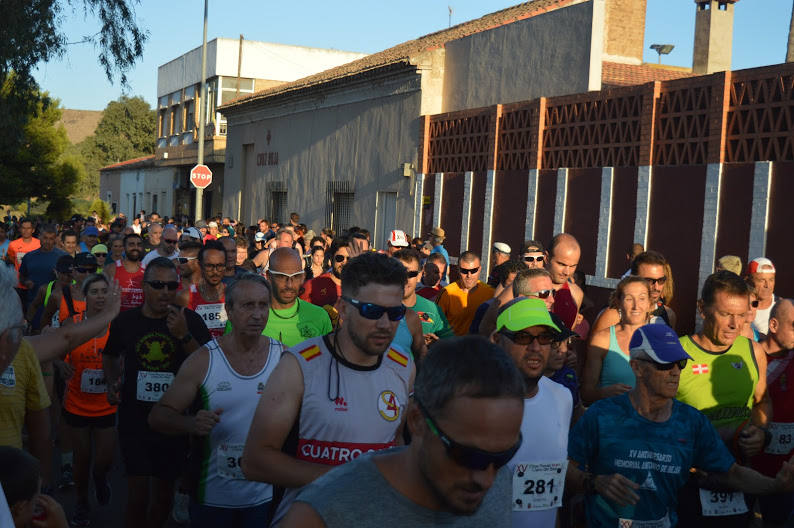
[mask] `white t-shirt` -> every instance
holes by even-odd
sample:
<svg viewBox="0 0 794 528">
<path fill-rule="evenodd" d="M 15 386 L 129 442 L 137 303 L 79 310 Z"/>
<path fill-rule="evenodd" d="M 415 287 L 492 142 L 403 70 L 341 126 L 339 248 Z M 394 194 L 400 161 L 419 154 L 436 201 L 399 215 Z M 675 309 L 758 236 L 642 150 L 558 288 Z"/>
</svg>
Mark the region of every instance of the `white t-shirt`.
<svg viewBox="0 0 794 528">
<path fill-rule="evenodd" d="M 768 308 L 764 309 L 758 308 L 752 325 L 757 331 L 761 333 L 766 335 L 769 333 L 768 328 L 768 324 L 772 308 L 775 304 L 777 300 L 777 297 L 773 295 L 772 302 Z"/>
<path fill-rule="evenodd" d="M 547 497 L 558 497 L 557 504 L 561 504 L 567 458 L 568 436 L 572 412 L 572 397 L 570 391 L 565 387 L 552 381 L 544 376 L 538 381 L 538 391 L 535 396 L 524 400 L 524 412 L 521 429 L 523 440 L 521 447 L 508 465 L 513 476 L 513 488 L 521 488 L 532 495 L 523 495 L 525 500 L 534 499 L 545 493 Z M 513 497 L 512 528 L 536 527 L 541 528 L 554 528 L 558 507 L 529 511 L 518 511 L 514 492 Z M 529 468 L 534 464 L 562 465 L 562 471 L 554 476 L 555 489 L 548 483 L 553 478 L 547 473 L 540 472 L 521 474 L 521 468 Z M 526 478 L 533 481 L 528 487 Z M 543 481 L 542 492 L 540 487 L 539 481 Z"/>
<path fill-rule="evenodd" d="M 144 267 L 148 266 L 149 262 L 158 257 L 162 257 L 157 250 L 158 249 L 153 249 L 143 258 L 142 262 L 142 266 Z M 179 251 L 175 249 L 174 253 L 166 257 L 171 260 L 173 260 L 179 257 Z"/>
</svg>

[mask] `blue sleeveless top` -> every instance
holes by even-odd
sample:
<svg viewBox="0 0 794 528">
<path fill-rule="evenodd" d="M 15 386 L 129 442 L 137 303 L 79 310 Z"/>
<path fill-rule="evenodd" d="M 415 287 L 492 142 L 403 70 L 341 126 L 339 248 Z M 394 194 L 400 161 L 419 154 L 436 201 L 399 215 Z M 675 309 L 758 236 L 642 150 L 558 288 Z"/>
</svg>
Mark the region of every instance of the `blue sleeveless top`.
<svg viewBox="0 0 794 528">
<path fill-rule="evenodd" d="M 598 386 L 603 387 L 615 384 L 625 384 L 634 387 L 636 382 L 634 374 L 629 364 L 629 356 L 621 350 L 617 341 L 615 330 L 615 326 L 610 326 L 610 340 L 608 350 L 603 360 L 600 379 Z"/>
</svg>

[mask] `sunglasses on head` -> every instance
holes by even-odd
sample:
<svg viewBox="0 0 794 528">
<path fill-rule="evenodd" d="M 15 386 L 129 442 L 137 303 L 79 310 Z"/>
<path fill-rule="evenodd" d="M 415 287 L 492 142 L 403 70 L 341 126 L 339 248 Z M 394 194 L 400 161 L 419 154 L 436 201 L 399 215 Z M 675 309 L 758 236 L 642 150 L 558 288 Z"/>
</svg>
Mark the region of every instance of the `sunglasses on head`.
<svg viewBox="0 0 794 528">
<path fill-rule="evenodd" d="M 334 258 L 335 262 L 340 263 L 344 262 L 350 259 L 350 257 L 345 255 L 338 254 L 334 256 Z"/>
<path fill-rule="evenodd" d="M 672 370 L 674 366 L 678 366 L 682 372 L 686 367 L 688 359 L 683 359 L 670 363 L 658 363 L 654 361 L 645 359 L 638 359 L 636 360 L 652 364 L 655 369 L 659 371 L 665 371 Z"/>
<path fill-rule="evenodd" d="M 526 295 L 529 297 L 536 297 L 541 299 L 545 299 L 549 297 L 549 296 L 554 297 L 555 293 L 554 289 L 549 289 L 545 290 L 541 290 L 533 292 L 530 292 Z"/>
<path fill-rule="evenodd" d="M 390 307 L 386 307 L 371 303 L 365 303 L 342 295 L 342 299 L 358 309 L 359 314 L 366 319 L 374 320 L 378 320 L 386 313 L 390 321 L 399 321 L 405 316 L 406 308 L 404 305 Z"/>
<path fill-rule="evenodd" d="M 549 345 L 553 343 L 555 339 L 554 334 L 543 333 L 536 336 L 524 331 L 513 332 L 503 328 L 499 333 L 500 333 L 518 345 L 527 346 L 536 341 L 541 345 Z"/>
<path fill-rule="evenodd" d="M 543 262 L 544 260 L 544 256 L 524 256 L 524 261 L 529 262 L 537 261 L 538 262 Z"/>
<path fill-rule="evenodd" d="M 463 268 L 459 268 L 460 273 L 465 275 L 478 273 L 480 268 L 476 266 L 476 268 L 469 269 Z"/>
<path fill-rule="evenodd" d="M 199 257 L 194 256 L 192 257 L 177 257 L 175 260 L 181 264 L 184 264 L 191 260 L 195 260 Z"/>
<path fill-rule="evenodd" d="M 153 280 L 144 282 L 156 290 L 161 290 L 166 287 L 169 291 L 175 291 L 179 285 L 179 281 L 165 281 Z"/>
<path fill-rule="evenodd" d="M 408 271 L 407 274 L 408 279 L 417 277 L 420 273 L 420 271 Z"/>
<path fill-rule="evenodd" d="M 665 284 L 666 280 L 666 276 L 661 276 L 663 277 L 655 278 L 645 278 L 645 279 L 649 284 L 654 285 L 656 284 L 661 285 Z"/>
<path fill-rule="evenodd" d="M 490 452 L 457 443 L 442 431 L 419 400 L 414 396 L 414 400 L 422 413 L 429 428 L 441 441 L 449 458 L 459 465 L 469 469 L 482 471 L 492 465 L 497 469 L 502 467 L 510 461 L 521 446 L 523 438 L 520 432 L 517 443 L 508 450 L 500 452 Z"/>
</svg>

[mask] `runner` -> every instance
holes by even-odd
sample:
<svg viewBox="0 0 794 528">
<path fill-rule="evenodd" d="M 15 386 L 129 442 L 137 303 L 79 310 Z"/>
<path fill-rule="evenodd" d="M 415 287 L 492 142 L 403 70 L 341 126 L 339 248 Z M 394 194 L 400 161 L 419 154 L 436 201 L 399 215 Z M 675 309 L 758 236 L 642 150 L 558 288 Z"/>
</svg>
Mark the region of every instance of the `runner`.
<svg viewBox="0 0 794 528">
<path fill-rule="evenodd" d="M 475 528 L 510 526 L 511 475 L 505 466 L 521 445 L 521 426 L 524 391 L 523 381 L 508 354 L 478 335 L 443 340 L 428 354 L 417 377 L 413 400 L 405 411 L 413 439 L 408 446 L 364 456 L 318 479 L 303 491 L 280 526 L 287 528 L 344 527 L 351 526 L 389 528 L 405 527 L 426 528 L 440 526 Z"/>
<path fill-rule="evenodd" d="M 335 239 L 326 253 L 331 266 L 329 271 L 305 283 L 303 292 L 299 298 L 325 309 L 328 313 L 334 326 L 336 326 L 338 315 L 336 308 L 337 301 L 341 295 L 342 275 L 343 269 L 349 260 L 351 252 L 348 241 L 344 239 Z"/>
<path fill-rule="evenodd" d="M 27 334 L 37 334 L 41 327 L 49 325 L 54 328 L 60 327 L 60 321 L 58 317 L 58 309 L 60 302 L 54 302 L 50 306 L 49 301 L 53 294 L 60 295 L 64 288 L 68 288 L 72 284 L 73 280 L 74 258 L 67 254 L 60 257 L 56 263 L 55 270 L 56 279 L 40 287 L 36 296 L 28 308 L 26 318 L 31 326 L 30 330 Z M 39 326 L 34 326 L 33 323 L 36 312 L 41 306 L 45 307 L 44 314 L 39 322 Z"/>
<path fill-rule="evenodd" d="M 386 254 L 390 256 L 394 256 L 397 252 L 409 246 L 408 239 L 404 231 L 398 230 L 392 230 L 390 234 L 389 238 L 387 242 Z"/>
<path fill-rule="evenodd" d="M 422 268 L 422 273 L 420 281 L 418 285 L 417 294 L 424 298 L 434 302 L 443 288 L 447 284 L 441 280 L 446 275 L 447 265 L 446 261 L 441 253 L 432 253 L 426 259 L 426 261 Z"/>
<path fill-rule="evenodd" d="M 489 286 L 496 288 L 500 281 L 496 275 L 498 267 L 510 260 L 511 252 L 512 250 L 509 245 L 503 242 L 497 242 L 492 245 L 491 252 L 490 273 L 487 282 Z"/>
<path fill-rule="evenodd" d="M 106 245 L 101 243 L 94 246 L 91 250 L 91 254 L 94 255 L 97 261 L 97 268 L 96 273 L 103 273 L 104 268 L 107 262 L 108 250 Z"/>
<path fill-rule="evenodd" d="M 562 502 L 567 462 L 567 442 L 573 406 L 570 391 L 542 375 L 549 361 L 553 348 L 559 348 L 559 343 L 571 335 L 571 331 L 556 325 L 552 320 L 545 303 L 539 299 L 527 299 L 518 297 L 500 308 L 496 331 L 491 339 L 510 355 L 524 379 L 524 409 L 521 427 L 522 445 L 508 463 L 508 467 L 513 476 L 512 527 L 554 527 Z"/>
<path fill-rule="evenodd" d="M 702 411 L 714 426 L 725 444 L 739 461 L 745 461 L 760 453 L 771 438 L 765 428 L 771 413 L 771 406 L 766 389 L 766 355 L 749 340 L 739 334 L 745 315 L 749 308 L 749 290 L 746 282 L 730 271 L 720 271 L 708 277 L 704 284 L 698 307 L 704 321 L 701 333 L 680 338 L 683 347 L 693 360 L 692 365 L 681 372 L 677 399 Z M 708 496 L 695 478 L 691 478 L 681 493 L 678 513 L 682 527 L 746 526 L 752 515 L 742 494 L 736 493 L 718 509 L 712 508 Z"/>
<path fill-rule="evenodd" d="M 25 451 L 13 447 L 3 446 L 0 450 L 0 526 L 7 528 L 26 528 L 30 526 L 52 528 L 68 528 L 68 523 L 62 506 L 50 496 L 41 492 L 41 466 L 38 460 Z"/>
<path fill-rule="evenodd" d="M 555 292 L 554 311 L 563 321 L 569 329 L 573 329 L 583 298 L 583 293 L 580 287 L 574 283 L 573 276 L 578 265 L 581 254 L 581 250 L 577 240 L 571 235 L 564 232 L 555 236 L 550 244 L 547 268 L 551 276 Z"/>
<path fill-rule="evenodd" d="M 225 255 L 225 266 L 224 275 L 222 281 L 227 286 L 236 280 L 242 275 L 249 272 L 246 268 L 237 265 L 237 244 L 234 238 L 230 236 L 221 236 L 219 241 L 224 249 Z"/>
<path fill-rule="evenodd" d="M 191 528 L 213 528 L 225 526 L 237 528 L 266 527 L 271 513 L 272 485 L 245 480 L 240 467 L 243 448 L 257 403 L 256 395 L 261 394 L 264 385 L 276 366 L 283 350 L 281 343 L 261 334 L 268 320 L 270 291 L 266 280 L 259 275 L 247 274 L 231 285 L 226 292 L 226 310 L 233 325 L 231 333 L 209 343 L 188 357 L 179 370 L 173 384 L 154 407 L 148 419 L 153 429 L 166 434 L 177 435 L 191 434 L 201 438 L 198 446 L 200 471 L 198 487 L 190 505 Z M 184 414 L 200 394 L 202 408 L 195 414 Z"/>
<path fill-rule="evenodd" d="M 771 310 L 776 301 L 776 296 L 774 295 L 776 271 L 774 264 L 768 258 L 760 257 L 752 260 L 748 266 L 748 276 L 755 286 L 759 302 L 758 307 L 753 325 L 756 330 L 762 334 L 766 334 L 768 330 L 768 322 Z"/>
<path fill-rule="evenodd" d="M 177 303 L 181 306 L 186 306 L 189 300 L 190 286 L 198 284 L 201 279 L 201 270 L 198 259 L 198 253 L 204 245 L 200 242 L 191 240 L 180 243 L 180 256 L 175 260 L 178 264 L 177 268 L 181 282 L 177 297 Z"/>
<path fill-rule="evenodd" d="M 77 233 L 69 229 L 62 231 L 61 236 L 62 248 L 65 252 L 74 257 L 78 250 L 78 240 Z"/>
<path fill-rule="evenodd" d="M 170 511 L 174 494 L 174 481 L 181 473 L 187 448 L 186 437 L 168 437 L 150 429 L 147 422 L 148 413 L 173 381 L 173 377 L 186 357 L 200 346 L 212 339 L 200 316 L 190 310 L 173 306 L 178 282 L 174 261 L 160 257 L 151 262 L 144 275 L 144 305 L 121 313 L 111 325 L 109 338 L 103 354 L 103 365 L 109 389 L 108 398 L 111 403 L 118 403 L 118 435 L 127 478 L 126 524 L 131 527 L 159 527 L 164 525 Z"/>
<path fill-rule="evenodd" d="M 177 249 L 178 239 L 178 234 L 176 228 L 171 225 L 167 225 L 162 231 L 160 238 L 160 243 L 144 256 L 141 263 L 144 268 L 155 258 L 160 257 L 165 257 L 173 260 L 179 257 L 179 250 Z"/>
<path fill-rule="evenodd" d="M 483 303 L 478 307 L 469 330 L 469 334 L 476 334 L 480 333 L 480 326 L 486 314 L 492 305 L 498 302 L 495 310 L 501 305 L 500 296 L 506 290 L 512 291 L 512 286 L 518 274 L 527 269 L 523 262 L 515 260 L 509 260 L 496 268 L 493 272 L 492 277 L 496 282 L 494 292 L 494 296 Z M 496 319 L 496 310 L 492 312 L 492 323 L 490 327 L 493 331 Z M 490 332 L 485 336 L 486 337 L 490 336 Z M 509 297 L 512 298 L 512 292 Z"/>
<path fill-rule="evenodd" d="M 23 259 L 26 254 L 40 248 L 40 242 L 38 238 L 33 237 L 34 228 L 32 220 L 25 218 L 19 221 L 19 231 L 20 237 L 14 240 L 9 243 L 7 252 L 5 257 L 6 261 L 13 264 L 18 277 L 21 264 Z M 17 287 L 24 302 L 23 307 L 27 307 L 26 288 L 20 281 Z"/>
<path fill-rule="evenodd" d="M 631 363 L 637 382 L 631 392 L 596 402 L 573 427 L 569 440 L 569 461 L 567 481 L 571 492 L 585 491 L 588 525 L 596 527 L 635 526 L 676 526 L 676 522 L 690 524 L 692 520 L 676 508 L 678 490 L 687 482 L 692 467 L 709 472 L 708 487 L 722 491 L 703 491 L 704 501 L 710 510 L 717 511 L 730 502 L 731 493 L 723 490 L 737 489 L 750 493 L 765 494 L 794 489 L 794 467 L 787 462 L 775 479 L 765 477 L 751 469 L 737 464 L 706 417 L 695 409 L 674 399 L 680 376 L 687 370 L 689 357 L 669 326 L 650 324 L 637 329 L 630 343 Z"/>
<path fill-rule="evenodd" d="M 443 245 L 446 237 L 444 229 L 440 227 L 434 227 L 431 231 L 430 241 L 433 246 L 431 254 L 439 253 L 443 256 L 446 266 L 444 270 L 439 269 L 441 272 L 441 280 L 446 286 L 447 276 L 446 272 L 449 267 L 450 263 L 448 251 Z"/>
<path fill-rule="evenodd" d="M 82 240 L 79 244 L 79 248 L 80 252 L 90 252 L 93 246 L 97 244 L 99 232 L 97 228 L 93 225 L 88 225 L 82 232 Z"/>
<path fill-rule="evenodd" d="M 163 226 L 156 222 L 153 214 L 151 218 L 151 223 L 148 228 L 149 229 L 143 232 L 146 233 L 146 237 L 143 248 L 143 256 L 157 249 L 160 245 L 163 232 Z"/>
<path fill-rule="evenodd" d="M 246 478 L 288 488 L 273 521 L 282 517 L 301 488 L 335 466 L 349 461 L 368 451 L 390 447 L 401 441 L 405 405 L 412 390 L 415 368 L 409 353 L 391 344 L 399 322 L 406 311 L 401 301 L 406 278 L 405 267 L 382 254 L 367 252 L 350 261 L 342 271 L 342 300 L 340 304 L 340 326 L 333 334 L 308 340 L 286 352 L 269 381 L 259 402 L 244 450 L 242 466 Z M 293 457 L 281 451 L 293 424 L 298 426 L 298 448 Z"/>
<path fill-rule="evenodd" d="M 124 258 L 107 264 L 104 271 L 106 275 L 120 285 L 122 293 L 122 311 L 126 311 L 143 305 L 143 292 L 142 283 L 145 269 L 140 262 L 143 252 L 143 240 L 140 235 L 134 234 L 125 235 L 123 240 L 124 250 Z"/>
<path fill-rule="evenodd" d="M 480 266 L 480 257 L 472 251 L 464 251 L 459 258 L 459 264 L 460 278 L 443 289 L 436 300 L 436 303 L 449 321 L 456 335 L 460 336 L 467 334 L 477 309 L 482 303 L 493 297 L 494 292 L 493 288 L 479 280 Z"/>
<path fill-rule="evenodd" d="M 619 282 L 610 302 L 611 308 L 621 314 L 617 324 L 593 334 L 588 348 L 582 381 L 581 394 L 584 401 L 589 403 L 605 398 L 625 393 L 635 386 L 634 374 L 629 363 L 629 343 L 636 329 L 648 323 L 652 307 L 650 285 L 644 278 L 630 275 Z"/>
<path fill-rule="evenodd" d="M 533 240 L 525 241 L 523 253 L 523 261 L 528 268 L 543 268 L 547 255 L 543 246 L 540 242 Z"/>
<path fill-rule="evenodd" d="M 194 311 L 202 318 L 211 335 L 216 338 L 222 336 L 226 327 L 227 317 L 224 305 L 225 301 L 224 295 L 226 286 L 222 281 L 226 267 L 226 254 L 223 244 L 216 240 L 210 240 L 198 251 L 198 260 L 201 272 L 201 277 L 197 284 L 191 284 L 188 290 L 181 290 L 177 304 L 185 306 Z"/>
<path fill-rule="evenodd" d="M 553 311 L 555 300 L 555 294 L 550 273 L 541 267 L 525 269 L 517 273 L 510 288 L 505 288 L 499 296 L 495 298 L 484 314 L 479 330 L 480 336 L 489 337 L 495 329 L 500 307 L 506 304 L 511 300 L 520 296 L 525 297 L 543 299 L 549 311 Z"/>
</svg>

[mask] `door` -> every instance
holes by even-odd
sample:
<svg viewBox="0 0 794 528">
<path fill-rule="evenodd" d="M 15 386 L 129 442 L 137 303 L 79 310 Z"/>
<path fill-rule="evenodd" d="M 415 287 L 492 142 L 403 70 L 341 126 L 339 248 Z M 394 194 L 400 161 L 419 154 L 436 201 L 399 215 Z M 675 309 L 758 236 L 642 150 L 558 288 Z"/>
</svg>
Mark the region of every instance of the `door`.
<svg viewBox="0 0 794 528">
<path fill-rule="evenodd" d="M 385 249 L 391 231 L 396 228 L 396 210 L 397 192 L 377 192 L 375 239 L 375 248 Z"/>
<path fill-rule="evenodd" d="M 244 144 L 242 151 L 242 163 L 240 173 L 240 180 L 238 194 L 238 205 L 237 218 L 242 220 L 245 225 L 252 225 L 256 219 L 254 218 L 253 195 L 249 189 L 249 185 L 252 183 L 255 172 L 255 165 L 254 144 Z"/>
</svg>

